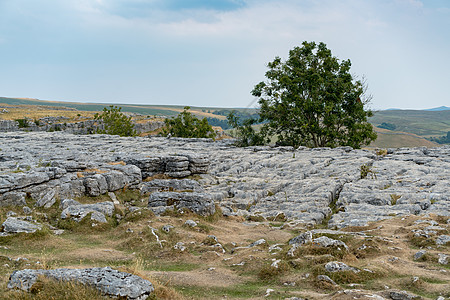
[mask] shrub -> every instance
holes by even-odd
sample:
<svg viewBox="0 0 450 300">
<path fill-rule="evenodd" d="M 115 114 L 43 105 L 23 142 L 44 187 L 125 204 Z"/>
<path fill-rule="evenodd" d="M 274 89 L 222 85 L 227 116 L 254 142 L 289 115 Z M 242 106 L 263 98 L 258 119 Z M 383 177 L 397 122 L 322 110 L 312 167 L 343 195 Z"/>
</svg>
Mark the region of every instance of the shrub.
<svg viewBox="0 0 450 300">
<path fill-rule="evenodd" d="M 186 106 L 183 111 L 175 117 L 169 119 L 165 119 L 165 123 L 166 127 L 162 130 L 162 135 L 166 136 L 170 136 L 188 138 L 215 138 L 216 134 L 211 126 L 205 118 L 200 120 L 187 110 L 191 108 Z"/>
<path fill-rule="evenodd" d="M 18 122 L 18 127 L 21 128 L 25 128 L 29 127 L 28 121 L 25 117 L 24 119 L 15 119 L 16 122 Z"/>
<path fill-rule="evenodd" d="M 94 116 L 94 120 L 102 120 L 104 125 L 104 129 L 98 129 L 96 133 L 124 136 L 136 136 L 137 133 L 132 122 L 130 117 L 125 116 L 121 111 L 121 107 L 117 107 L 112 105 L 107 108 L 106 106 L 101 114 L 96 113 Z"/>
</svg>

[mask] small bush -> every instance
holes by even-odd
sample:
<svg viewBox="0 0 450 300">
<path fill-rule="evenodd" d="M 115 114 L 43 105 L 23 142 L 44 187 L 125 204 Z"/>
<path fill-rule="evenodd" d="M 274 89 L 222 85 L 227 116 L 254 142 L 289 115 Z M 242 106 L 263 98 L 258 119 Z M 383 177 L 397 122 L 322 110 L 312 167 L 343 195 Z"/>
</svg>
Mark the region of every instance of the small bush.
<svg viewBox="0 0 450 300">
<path fill-rule="evenodd" d="M 104 108 L 101 114 L 96 113 L 94 117 L 95 120 L 102 120 L 104 125 L 105 129 L 102 130 L 98 129 L 96 133 L 124 136 L 136 136 L 137 133 L 132 122 L 130 117 L 125 116 L 121 111 L 121 107 L 117 107 L 112 105 L 108 108 Z"/>
<path fill-rule="evenodd" d="M 206 118 L 200 120 L 187 110 L 191 108 L 187 105 L 182 112 L 173 118 L 169 118 L 165 119 L 165 123 L 166 127 L 162 131 L 162 136 L 168 136 L 188 138 L 210 138 L 214 139 L 216 136 L 216 134 L 212 127 L 208 122 Z"/>
<path fill-rule="evenodd" d="M 376 172 L 371 168 L 373 167 L 367 164 L 364 164 L 360 166 L 360 179 L 364 179 L 368 177 L 368 175 L 370 175 L 372 179 L 377 179 Z"/>
<path fill-rule="evenodd" d="M 21 128 L 25 128 L 29 127 L 28 121 L 25 117 L 24 119 L 17 119 L 14 121 L 18 122 L 18 127 Z"/>
</svg>

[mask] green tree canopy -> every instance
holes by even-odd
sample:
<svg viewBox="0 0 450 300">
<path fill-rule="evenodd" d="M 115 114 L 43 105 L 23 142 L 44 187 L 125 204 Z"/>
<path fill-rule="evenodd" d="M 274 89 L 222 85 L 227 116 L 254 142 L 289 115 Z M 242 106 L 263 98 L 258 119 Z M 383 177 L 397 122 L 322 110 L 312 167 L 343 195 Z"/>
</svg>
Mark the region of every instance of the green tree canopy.
<svg viewBox="0 0 450 300">
<path fill-rule="evenodd" d="M 125 136 L 136 136 L 137 134 L 136 130 L 134 129 L 134 125 L 131 120 L 131 117 L 128 117 L 121 112 L 121 107 L 110 105 L 108 109 L 106 106 L 101 114 L 95 113 L 94 119 L 98 120 L 102 120 L 104 125 L 104 130 L 98 129 L 97 133 L 114 135 Z"/>
<path fill-rule="evenodd" d="M 365 94 L 365 86 L 363 82 L 354 79 L 350 72 L 351 60 L 340 60 L 334 56 L 324 43 L 305 42 L 302 47 L 296 47 L 289 52 L 289 58 L 283 62 L 279 56 L 267 65 L 269 69 L 265 75 L 267 80 L 257 84 L 252 91 L 253 95 L 259 98 L 261 120 L 266 122 L 265 127 L 268 134 L 277 136 L 279 144 L 295 146 L 322 147 L 350 146 L 356 148 L 369 143 L 376 139 L 376 134 L 367 119 L 373 114 L 364 107 L 370 100 Z"/>
<path fill-rule="evenodd" d="M 186 106 L 183 111 L 173 118 L 169 118 L 165 119 L 166 126 L 161 133 L 165 136 L 169 136 L 168 135 L 176 137 L 193 138 L 215 138 L 216 134 L 212 127 L 208 122 L 206 118 L 200 119 L 196 117 L 189 111 L 190 107 Z"/>
</svg>

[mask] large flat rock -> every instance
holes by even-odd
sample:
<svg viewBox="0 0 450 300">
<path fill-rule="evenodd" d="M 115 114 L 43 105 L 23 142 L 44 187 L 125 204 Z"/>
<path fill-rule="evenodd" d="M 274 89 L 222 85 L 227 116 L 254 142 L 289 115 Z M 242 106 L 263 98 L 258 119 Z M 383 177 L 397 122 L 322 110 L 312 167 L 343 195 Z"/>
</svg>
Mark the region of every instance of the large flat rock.
<svg viewBox="0 0 450 300">
<path fill-rule="evenodd" d="M 22 197 L 10 196 L 22 193 L 41 195 L 49 189 L 55 190 L 55 197 L 66 198 L 82 195 L 94 196 L 119 189 L 130 188 L 139 188 L 145 193 L 169 192 L 173 189 L 187 193 L 198 192 L 209 194 L 212 200 L 219 204 L 227 215 L 257 215 L 270 219 L 282 215 L 286 218 L 307 223 L 319 223 L 329 219 L 329 226 L 339 228 L 351 225 L 363 225 L 369 222 L 405 214 L 428 214 L 449 215 L 450 207 L 450 147 L 388 149 L 388 155 L 378 155 L 373 151 L 352 149 L 348 147 L 315 149 L 283 147 L 259 147 L 235 148 L 229 140 L 214 142 L 207 139 L 121 137 L 105 135 L 72 135 L 59 132 L 41 132 L 29 133 L 15 132 L 11 133 L 0 133 L 0 191 L 5 203 L 23 203 Z M 173 181 L 195 173 L 200 186 L 185 182 L 166 182 L 144 183 L 144 179 L 162 173 Z M 370 172 L 362 179 L 361 166 L 369 168 Z M 189 201 L 193 204 L 196 200 L 194 193 Z"/>
</svg>

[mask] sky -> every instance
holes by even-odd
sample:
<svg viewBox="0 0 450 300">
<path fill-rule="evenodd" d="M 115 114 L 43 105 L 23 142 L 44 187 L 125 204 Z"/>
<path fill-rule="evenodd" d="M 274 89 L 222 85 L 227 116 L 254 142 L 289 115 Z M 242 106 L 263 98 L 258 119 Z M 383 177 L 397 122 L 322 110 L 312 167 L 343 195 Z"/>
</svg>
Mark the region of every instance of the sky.
<svg viewBox="0 0 450 300">
<path fill-rule="evenodd" d="M 350 59 L 352 63 L 351 72 L 358 79 L 365 78 L 372 100 L 368 108 L 377 110 L 390 108 L 419 109 L 450 105 L 450 1 L 445 0 L 168 0 L 0 0 L 0 96 L 9 97 L 37 98 L 43 100 L 112 103 L 204 106 L 209 107 L 255 107 L 257 102 L 250 92 L 257 83 L 264 80 L 267 64 L 277 56 L 286 59 L 290 50 L 306 41 L 324 42 L 336 57 L 342 60 Z"/>
</svg>

